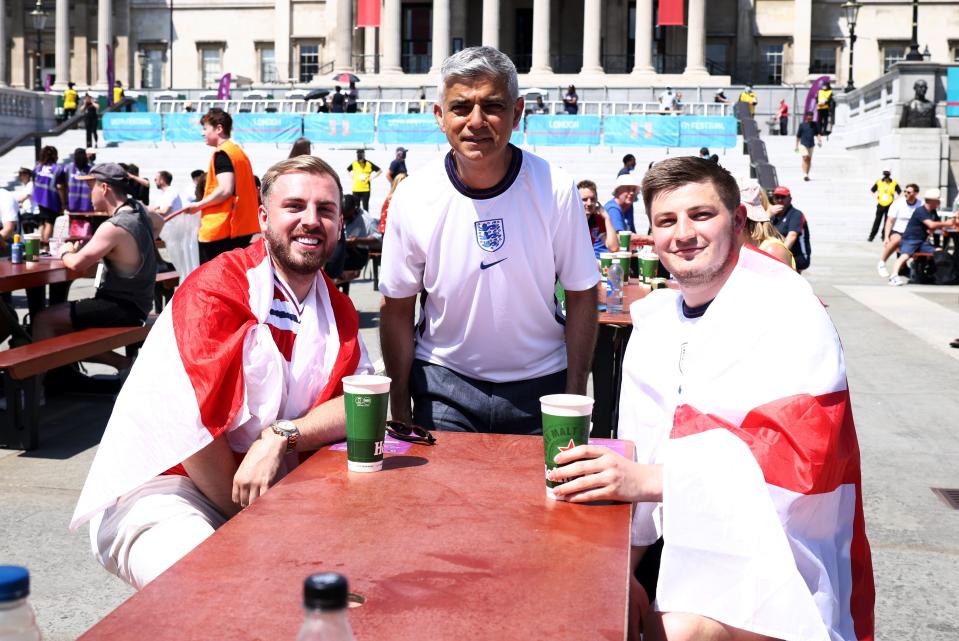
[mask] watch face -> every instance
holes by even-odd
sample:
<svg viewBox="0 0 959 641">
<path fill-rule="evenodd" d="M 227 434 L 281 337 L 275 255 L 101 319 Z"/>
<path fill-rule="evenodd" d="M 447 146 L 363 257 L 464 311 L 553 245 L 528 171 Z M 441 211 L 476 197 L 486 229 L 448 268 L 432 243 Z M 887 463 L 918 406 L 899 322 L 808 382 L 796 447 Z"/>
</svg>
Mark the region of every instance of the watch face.
<svg viewBox="0 0 959 641">
<path fill-rule="evenodd" d="M 291 421 L 287 420 L 278 420 L 274 425 L 275 428 L 286 435 L 293 434 L 296 430 L 295 424 Z"/>
</svg>

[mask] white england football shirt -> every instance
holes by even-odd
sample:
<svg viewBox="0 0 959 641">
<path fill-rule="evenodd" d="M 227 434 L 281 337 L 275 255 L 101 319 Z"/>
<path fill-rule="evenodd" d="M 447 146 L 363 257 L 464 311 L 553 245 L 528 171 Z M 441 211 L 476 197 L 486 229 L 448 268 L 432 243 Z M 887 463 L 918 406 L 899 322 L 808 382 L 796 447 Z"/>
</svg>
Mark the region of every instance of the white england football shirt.
<svg viewBox="0 0 959 641">
<path fill-rule="evenodd" d="M 487 190 L 469 190 L 456 175 L 451 153 L 412 174 L 398 188 L 391 201 L 384 242 L 379 290 L 386 296 L 399 299 L 426 293 L 417 329 L 415 357 L 448 368 L 472 378 L 494 382 L 526 380 L 566 369 L 564 326 L 558 317 L 554 289 L 557 278 L 567 291 L 584 291 L 597 285 L 598 273 L 582 203 L 571 178 L 539 157 L 514 147 L 511 165 L 502 183 Z"/>
</svg>

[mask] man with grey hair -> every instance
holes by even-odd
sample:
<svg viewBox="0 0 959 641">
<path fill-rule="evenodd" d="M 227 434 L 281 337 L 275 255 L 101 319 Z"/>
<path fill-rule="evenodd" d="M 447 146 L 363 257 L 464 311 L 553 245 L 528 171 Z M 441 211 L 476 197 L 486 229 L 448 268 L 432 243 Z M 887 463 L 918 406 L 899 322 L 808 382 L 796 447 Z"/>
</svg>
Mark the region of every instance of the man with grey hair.
<svg viewBox="0 0 959 641">
<path fill-rule="evenodd" d="M 445 60 L 434 114 L 451 147 L 448 154 L 404 181 L 392 196 L 383 251 L 380 290 L 385 295 L 381 313 L 381 343 L 387 372 L 392 379 L 391 398 L 393 419 L 434 429 L 525 434 L 541 432 L 539 397 L 551 393 L 584 393 L 597 323 L 595 288 L 598 276 L 582 205 L 573 180 L 543 160 L 510 144 L 510 135 L 525 111 L 513 63 L 502 53 L 490 47 L 470 47 Z M 567 316 L 562 318 L 555 294 L 557 281 L 565 291 Z M 424 293 L 419 325 L 414 327 L 416 296 Z"/>
</svg>

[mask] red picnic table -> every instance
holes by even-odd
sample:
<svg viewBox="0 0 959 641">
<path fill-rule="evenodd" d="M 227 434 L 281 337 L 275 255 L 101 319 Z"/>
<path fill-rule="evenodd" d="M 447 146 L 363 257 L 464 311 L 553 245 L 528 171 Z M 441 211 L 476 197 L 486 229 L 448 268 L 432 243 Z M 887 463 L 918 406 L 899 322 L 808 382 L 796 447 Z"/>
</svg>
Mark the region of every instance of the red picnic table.
<svg viewBox="0 0 959 641">
<path fill-rule="evenodd" d="M 86 271 L 76 271 L 69 269 L 58 259 L 50 257 L 41 257 L 37 262 L 14 264 L 7 259 L 0 260 L 0 292 L 9 292 L 17 290 L 43 286 L 51 284 L 66 282 L 86 277 L 95 273 L 96 267 Z"/>
<path fill-rule="evenodd" d="M 81 639 L 192 640 L 222 639 L 293 640 L 302 621 L 302 582 L 308 574 L 331 570 L 348 576 L 351 590 L 366 601 L 348 613 L 358 640 L 556 639 L 625 639 L 628 599 L 631 504 L 577 505 L 549 500 L 545 494 L 542 437 L 438 432 L 436 446 L 413 445 L 404 454 L 388 455 L 382 472 L 369 474 L 347 473 L 345 452 L 323 448 L 178 563 L 88 631 Z M 632 458 L 632 443 L 614 442 L 614 446 Z"/>
</svg>

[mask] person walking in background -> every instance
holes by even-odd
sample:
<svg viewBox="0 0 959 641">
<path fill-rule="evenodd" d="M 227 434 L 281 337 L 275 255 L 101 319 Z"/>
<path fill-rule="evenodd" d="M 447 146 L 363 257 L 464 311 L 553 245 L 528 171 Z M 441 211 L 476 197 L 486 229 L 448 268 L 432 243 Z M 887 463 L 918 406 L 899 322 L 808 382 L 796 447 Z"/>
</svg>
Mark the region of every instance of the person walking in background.
<svg viewBox="0 0 959 641">
<path fill-rule="evenodd" d="M 232 117 L 220 108 L 212 108 L 200 119 L 206 144 L 215 148 L 206 176 L 203 198 L 183 208 L 185 213 L 202 212 L 199 234 L 199 251 L 201 265 L 222 253 L 249 245 L 252 235 L 260 231 L 258 217 L 259 198 L 250 161 L 241 147 L 231 140 Z"/>
<path fill-rule="evenodd" d="M 578 96 L 574 85 L 569 85 L 567 92 L 563 99 L 565 113 L 571 115 L 578 115 Z"/>
<path fill-rule="evenodd" d="M 86 135 L 86 146 L 89 148 L 95 148 L 98 144 L 98 108 L 96 103 L 88 93 L 84 98 L 83 108 L 84 124 Z"/>
<path fill-rule="evenodd" d="M 63 100 L 64 120 L 68 121 L 73 118 L 76 114 L 79 98 L 78 93 L 75 89 L 75 83 L 69 81 L 67 89 L 63 92 Z"/>
<path fill-rule="evenodd" d="M 782 137 L 788 135 L 788 125 L 789 109 L 785 99 L 780 99 L 779 106 L 778 105 L 777 116 L 779 129 L 779 133 Z"/>
<path fill-rule="evenodd" d="M 895 199 L 902 191 L 897 182 L 891 178 L 891 172 L 888 168 L 882 171 L 882 177 L 873 184 L 870 191 L 876 195 L 877 199 L 877 205 L 874 221 L 867 240 L 871 243 L 882 228 L 883 232 L 882 240 L 887 241 L 887 234 L 885 230 L 885 222 L 890 207 Z"/>
<path fill-rule="evenodd" d="M 816 125 L 812 120 L 812 112 L 806 112 L 804 116 L 804 120 L 797 129 L 795 151 L 800 154 L 804 182 L 810 180 L 809 174 L 811 167 L 811 162 L 818 132 Z"/>
<path fill-rule="evenodd" d="M 620 176 L 631 173 L 635 169 L 636 165 L 636 157 L 632 154 L 625 154 L 622 160 L 623 166 L 617 174 L 617 178 Z"/>
<path fill-rule="evenodd" d="M 365 151 L 362 149 L 356 149 L 356 159 L 346 169 L 353 179 L 352 194 L 358 198 L 362 205 L 364 211 L 368 211 L 371 188 L 371 181 L 381 173 L 381 169 L 373 163 L 365 159 Z"/>
</svg>

